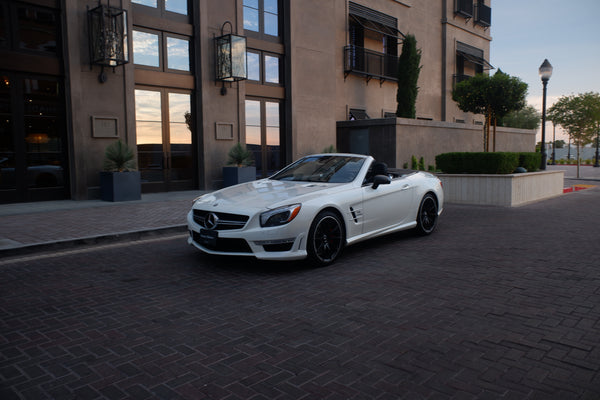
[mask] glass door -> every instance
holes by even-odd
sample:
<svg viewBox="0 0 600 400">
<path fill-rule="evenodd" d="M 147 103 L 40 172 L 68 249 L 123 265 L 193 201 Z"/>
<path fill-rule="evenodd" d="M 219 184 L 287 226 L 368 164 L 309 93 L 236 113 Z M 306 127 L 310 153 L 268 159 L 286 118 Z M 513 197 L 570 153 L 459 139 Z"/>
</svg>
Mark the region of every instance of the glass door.
<svg viewBox="0 0 600 400">
<path fill-rule="evenodd" d="M 263 178 L 271 175 L 282 167 L 281 162 L 281 131 L 280 127 L 281 115 L 281 103 L 276 101 L 260 100 L 247 99 L 245 103 L 246 119 L 246 143 L 248 150 L 253 152 L 257 175 L 257 178 Z"/>
<path fill-rule="evenodd" d="M 22 77 L 18 75 L 0 74 L 0 202 L 13 202 L 63 199 L 68 197 L 67 148 L 61 85 L 58 79 L 49 77 L 43 78 Z"/>
<path fill-rule="evenodd" d="M 194 165 L 192 147 L 191 110 L 191 93 L 174 92 L 167 89 L 154 90 L 135 89 L 136 117 L 136 137 L 138 156 L 138 166 L 141 173 L 143 192 L 155 192 L 194 189 Z"/>
</svg>

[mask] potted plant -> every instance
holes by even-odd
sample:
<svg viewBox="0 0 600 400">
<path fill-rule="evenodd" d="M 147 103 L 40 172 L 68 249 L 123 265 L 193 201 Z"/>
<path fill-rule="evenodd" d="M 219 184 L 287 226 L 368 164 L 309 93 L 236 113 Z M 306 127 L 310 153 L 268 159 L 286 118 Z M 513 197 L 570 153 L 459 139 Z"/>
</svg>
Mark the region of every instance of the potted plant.
<svg viewBox="0 0 600 400">
<path fill-rule="evenodd" d="M 238 142 L 230 150 L 228 154 L 228 166 L 223 167 L 223 186 L 226 187 L 241 183 L 252 181 L 256 179 L 256 169 L 253 165 L 254 162 L 252 152 L 248 150 L 245 146 Z"/>
<path fill-rule="evenodd" d="M 100 183 L 101 199 L 105 201 L 128 201 L 141 199 L 141 176 L 136 166 L 134 150 L 120 140 L 109 145 L 106 149 L 103 170 L 100 174 Z"/>
</svg>

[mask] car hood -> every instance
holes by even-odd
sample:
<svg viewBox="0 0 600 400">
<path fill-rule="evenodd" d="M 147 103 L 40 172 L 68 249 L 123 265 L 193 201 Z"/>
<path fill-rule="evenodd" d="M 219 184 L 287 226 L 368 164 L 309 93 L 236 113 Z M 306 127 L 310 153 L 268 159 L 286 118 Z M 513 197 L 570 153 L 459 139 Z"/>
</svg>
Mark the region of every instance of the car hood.
<svg viewBox="0 0 600 400">
<path fill-rule="evenodd" d="M 268 208 L 274 208 L 285 205 L 296 203 L 301 203 L 317 195 L 322 195 L 322 191 L 327 191 L 345 184 L 329 183 L 281 181 L 265 179 L 255 181 L 236 185 L 207 194 L 199 198 L 194 205 L 195 208 L 208 209 L 217 208 L 221 211 L 228 212 L 226 211 L 239 212 L 242 210 L 262 210 Z"/>
</svg>

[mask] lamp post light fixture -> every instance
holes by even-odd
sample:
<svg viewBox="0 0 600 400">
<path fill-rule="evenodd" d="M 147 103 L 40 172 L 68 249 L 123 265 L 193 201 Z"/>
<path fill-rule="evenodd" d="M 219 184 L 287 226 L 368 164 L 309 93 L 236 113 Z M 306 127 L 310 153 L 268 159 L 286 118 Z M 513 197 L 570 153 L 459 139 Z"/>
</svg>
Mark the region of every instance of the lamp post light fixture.
<svg viewBox="0 0 600 400">
<path fill-rule="evenodd" d="M 545 171 L 547 160 L 547 154 L 545 146 L 545 134 L 546 112 L 546 100 L 547 84 L 552 74 L 553 67 L 546 58 L 539 68 L 539 74 L 541 78 L 543 85 L 543 94 L 542 117 L 542 126 L 541 149 L 541 162 L 540 169 Z"/>
<path fill-rule="evenodd" d="M 127 12 L 119 8 L 111 7 L 109 0 L 107 5 L 103 5 L 100 0 L 97 7 L 88 10 L 89 47 L 90 57 L 90 68 L 94 65 L 98 65 L 102 67 L 98 80 L 102 83 L 106 82 L 107 78 L 104 72 L 104 67 L 112 67 L 114 73 L 114 68 L 129 62 L 127 20 Z"/>
<path fill-rule="evenodd" d="M 245 36 L 236 35 L 232 33 L 226 34 L 223 33 L 225 25 L 229 24 L 231 31 L 233 30 L 231 22 L 227 21 L 221 26 L 221 36 L 215 38 L 216 75 L 216 80 L 223 82 L 223 86 L 221 90 L 222 95 L 226 95 L 225 82 L 233 82 L 247 79 L 247 61 L 246 40 Z"/>
</svg>

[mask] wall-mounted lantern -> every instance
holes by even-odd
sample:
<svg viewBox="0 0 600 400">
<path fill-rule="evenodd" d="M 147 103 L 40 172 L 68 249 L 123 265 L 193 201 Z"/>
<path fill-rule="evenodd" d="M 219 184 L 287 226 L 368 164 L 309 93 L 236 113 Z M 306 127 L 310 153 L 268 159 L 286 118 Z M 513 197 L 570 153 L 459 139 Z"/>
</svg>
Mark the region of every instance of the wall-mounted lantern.
<svg viewBox="0 0 600 400">
<path fill-rule="evenodd" d="M 101 83 L 105 82 L 107 78 L 104 72 L 104 67 L 112 67 L 114 72 L 115 67 L 129 62 L 127 12 L 121 8 L 110 7 L 110 0 L 107 5 L 103 5 L 100 0 L 97 7 L 88 10 L 89 43 L 90 57 L 90 61 L 91 65 L 99 65 L 103 68 L 98 78 Z"/>
<path fill-rule="evenodd" d="M 221 28 L 221 36 L 215 38 L 216 56 L 216 81 L 223 81 L 223 87 L 221 91 L 222 95 L 226 94 L 224 83 L 238 81 L 247 79 L 247 61 L 246 40 L 245 36 L 236 35 L 232 33 L 226 34 L 223 33 L 225 25 L 228 23 L 232 31 L 232 22 L 226 21 Z"/>
</svg>

